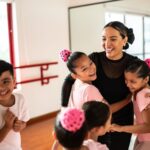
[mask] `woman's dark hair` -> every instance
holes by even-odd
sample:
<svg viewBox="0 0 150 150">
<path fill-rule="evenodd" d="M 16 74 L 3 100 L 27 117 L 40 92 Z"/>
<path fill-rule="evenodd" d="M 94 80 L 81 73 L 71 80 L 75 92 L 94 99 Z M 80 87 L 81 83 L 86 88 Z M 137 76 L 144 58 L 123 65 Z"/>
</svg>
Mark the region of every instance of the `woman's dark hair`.
<svg viewBox="0 0 150 150">
<path fill-rule="evenodd" d="M 60 144 L 66 148 L 74 149 L 75 148 L 79 148 L 81 147 L 84 140 L 87 134 L 87 127 L 85 121 L 82 126 L 78 131 L 74 132 L 67 131 L 67 130 L 63 128 L 61 124 L 59 118 L 59 114 L 56 119 L 55 125 L 55 129 L 56 137 Z"/>
<path fill-rule="evenodd" d="M 75 73 L 77 73 L 73 70 L 76 68 L 76 61 L 84 55 L 87 55 L 85 53 L 81 52 L 73 52 L 69 57 L 67 62 L 67 66 L 70 72 Z"/>
<path fill-rule="evenodd" d="M 132 44 L 134 42 L 135 38 L 133 31 L 133 29 L 131 28 L 126 27 L 124 24 L 118 21 L 113 21 L 111 22 L 110 22 L 104 26 L 104 28 L 109 27 L 111 27 L 117 30 L 117 32 L 118 30 L 120 34 L 123 39 L 127 36 L 128 38 L 128 40 L 126 44 L 123 48 L 124 49 L 128 49 L 129 47 L 129 43 Z"/>
<path fill-rule="evenodd" d="M 127 64 L 126 69 L 125 67 L 125 72 L 127 72 L 136 73 L 139 78 L 143 78 L 143 79 L 147 77 L 148 75 L 150 78 L 150 69 L 146 63 L 145 61 L 138 59 L 136 59 Z M 150 85 L 150 79 L 148 84 Z"/>
<path fill-rule="evenodd" d="M 12 76 L 14 76 L 14 73 L 13 66 L 9 63 L 3 60 L 0 60 L 0 76 L 1 76 L 3 72 L 8 71 L 9 71 Z"/>
<path fill-rule="evenodd" d="M 98 101 L 87 101 L 89 102 L 85 102 L 83 105 L 82 109 L 84 110 L 85 114 L 86 121 L 88 130 L 90 130 L 96 127 L 104 126 L 106 123 L 110 115 L 110 110 L 108 105 L 102 102 Z"/>
</svg>

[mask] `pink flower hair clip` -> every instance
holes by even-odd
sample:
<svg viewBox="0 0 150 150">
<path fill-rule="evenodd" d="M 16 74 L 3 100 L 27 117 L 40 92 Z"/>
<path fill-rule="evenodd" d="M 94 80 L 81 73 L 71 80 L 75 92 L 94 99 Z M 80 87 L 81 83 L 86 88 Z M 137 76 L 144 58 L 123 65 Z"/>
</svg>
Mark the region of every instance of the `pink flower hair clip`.
<svg viewBox="0 0 150 150">
<path fill-rule="evenodd" d="M 60 122 L 63 128 L 71 132 L 75 132 L 81 128 L 85 120 L 84 112 L 81 110 L 74 108 L 65 108 L 67 109 L 63 110 L 62 114 L 60 116 Z"/>
<path fill-rule="evenodd" d="M 60 56 L 63 61 L 66 62 L 68 61 L 68 59 L 72 52 L 70 50 L 64 49 L 60 52 Z"/>
<path fill-rule="evenodd" d="M 150 58 L 149 58 L 145 59 L 146 64 L 149 66 L 150 69 Z"/>
</svg>

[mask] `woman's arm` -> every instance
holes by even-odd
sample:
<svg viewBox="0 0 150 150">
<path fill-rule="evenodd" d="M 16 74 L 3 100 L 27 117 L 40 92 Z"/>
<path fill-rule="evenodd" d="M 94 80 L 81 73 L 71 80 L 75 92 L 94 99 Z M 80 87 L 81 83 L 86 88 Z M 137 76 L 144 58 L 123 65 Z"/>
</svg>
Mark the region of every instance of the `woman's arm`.
<svg viewBox="0 0 150 150">
<path fill-rule="evenodd" d="M 143 124 L 132 125 L 126 126 L 121 126 L 114 124 L 112 125 L 111 129 L 114 131 L 121 132 L 136 133 L 150 133 L 150 106 L 149 104 L 149 108 L 145 109 L 140 113 L 142 113 L 142 117 L 144 122 Z"/>
<path fill-rule="evenodd" d="M 131 98 L 132 96 L 130 93 L 126 98 L 121 101 L 115 103 L 110 105 L 110 106 L 112 113 L 119 111 L 121 109 L 131 102 Z"/>
</svg>

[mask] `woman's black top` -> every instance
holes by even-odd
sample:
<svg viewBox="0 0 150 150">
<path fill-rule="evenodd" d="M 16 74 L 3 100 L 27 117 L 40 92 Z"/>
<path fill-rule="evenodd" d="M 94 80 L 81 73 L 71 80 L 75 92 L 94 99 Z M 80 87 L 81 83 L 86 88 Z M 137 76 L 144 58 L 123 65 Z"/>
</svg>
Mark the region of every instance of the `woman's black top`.
<svg viewBox="0 0 150 150">
<path fill-rule="evenodd" d="M 124 75 L 124 71 L 127 64 L 134 59 L 138 58 L 137 57 L 130 55 L 124 52 L 122 58 L 118 60 L 110 60 L 106 57 L 105 52 L 94 52 L 89 56 L 95 64 L 97 68 L 97 78 L 93 83 L 99 90 L 103 97 L 107 100 L 109 104 L 112 104 L 120 101 L 126 98 L 127 96 L 130 92 L 125 83 Z M 133 120 L 133 107 L 132 102 L 117 112 L 116 111 L 113 115 L 113 122 L 121 124 L 131 124 L 131 120 Z"/>
</svg>

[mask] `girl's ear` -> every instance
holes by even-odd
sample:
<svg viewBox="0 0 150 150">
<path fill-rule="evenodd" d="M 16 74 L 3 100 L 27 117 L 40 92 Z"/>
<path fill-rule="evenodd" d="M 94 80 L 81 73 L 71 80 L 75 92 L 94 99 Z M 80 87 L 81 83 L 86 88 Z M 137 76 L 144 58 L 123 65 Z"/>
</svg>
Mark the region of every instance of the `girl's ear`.
<svg viewBox="0 0 150 150">
<path fill-rule="evenodd" d="M 144 79 L 146 83 L 148 83 L 150 79 L 149 80 L 149 76 L 148 76 Z"/>
<path fill-rule="evenodd" d="M 77 78 L 77 75 L 75 73 L 71 73 L 71 77 L 75 79 Z"/>
</svg>

